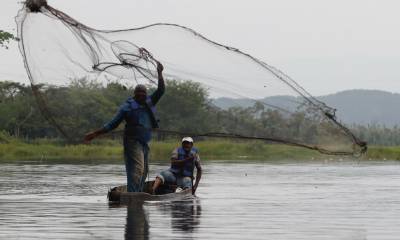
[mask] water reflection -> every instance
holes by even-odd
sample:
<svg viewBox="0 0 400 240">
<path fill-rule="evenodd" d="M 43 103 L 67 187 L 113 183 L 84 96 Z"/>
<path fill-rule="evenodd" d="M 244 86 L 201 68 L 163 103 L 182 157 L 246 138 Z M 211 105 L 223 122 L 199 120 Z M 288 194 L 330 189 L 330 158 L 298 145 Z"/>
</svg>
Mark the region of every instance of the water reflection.
<svg viewBox="0 0 400 240">
<path fill-rule="evenodd" d="M 149 228 L 148 217 L 144 209 L 143 204 L 138 203 L 136 204 L 131 204 L 127 206 L 127 213 L 125 229 L 125 239 L 128 240 L 145 240 L 149 239 Z"/>
<path fill-rule="evenodd" d="M 192 200 L 172 202 L 170 206 L 171 216 L 171 224 L 173 229 L 178 230 L 185 232 L 192 232 L 200 226 L 201 208 L 200 201 L 197 199 L 192 199 Z"/>
<path fill-rule="evenodd" d="M 109 165 L 0 165 L 0 239 L 61 239 L 172 239 L 176 240 L 191 239 L 229 239 L 233 240 L 250 239 L 299 240 L 400 239 L 400 171 L 399 162 L 390 162 L 380 163 L 367 161 L 357 165 L 346 162 L 336 163 L 246 164 L 213 163 L 208 165 L 199 193 L 201 204 L 198 199 L 176 202 L 156 202 L 130 206 L 108 207 L 105 194 L 110 186 L 115 186 L 126 180 L 123 166 Z M 163 166 L 153 171 L 160 172 Z"/>
<path fill-rule="evenodd" d="M 195 231 L 200 224 L 201 210 L 200 200 L 196 199 L 191 199 L 189 200 L 168 202 L 155 205 L 157 211 L 161 211 L 165 215 L 170 216 L 172 229 L 184 233 L 191 233 Z M 125 240 L 145 240 L 149 239 L 149 232 L 150 227 L 149 222 L 149 216 L 151 211 L 146 211 L 146 205 L 142 203 L 137 203 L 125 206 L 117 205 L 111 205 L 110 207 L 115 208 L 113 207 L 121 208 L 126 207 L 127 213 L 125 228 Z"/>
</svg>

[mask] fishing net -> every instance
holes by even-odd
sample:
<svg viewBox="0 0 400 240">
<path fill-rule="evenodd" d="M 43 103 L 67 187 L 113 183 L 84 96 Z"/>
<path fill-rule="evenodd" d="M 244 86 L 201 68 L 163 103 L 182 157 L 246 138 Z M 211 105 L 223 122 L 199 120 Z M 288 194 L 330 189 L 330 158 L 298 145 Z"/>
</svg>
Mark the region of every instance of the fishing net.
<svg viewBox="0 0 400 240">
<path fill-rule="evenodd" d="M 186 132 L 163 127 L 163 118 L 159 119 L 161 128 L 154 131 L 172 134 L 228 138 L 254 139 L 303 147 L 329 154 L 348 155 L 357 154 L 366 151 L 366 144 L 361 141 L 336 119 L 335 110 L 315 98 L 292 79 L 281 71 L 258 59 L 235 48 L 218 43 L 187 27 L 175 24 L 159 23 L 137 28 L 110 31 L 93 29 L 75 20 L 66 14 L 49 6 L 44 0 L 26 1 L 16 18 L 21 51 L 36 100 L 43 115 L 57 131 L 69 140 L 83 139 L 83 132 L 76 132 L 77 124 L 87 126 L 87 131 L 97 127 L 100 122 L 104 123 L 107 119 L 97 119 L 96 107 L 83 109 L 63 102 L 59 95 L 70 93 L 61 91 L 72 85 L 79 85 L 79 79 L 86 79 L 92 84 L 104 85 L 111 82 L 117 82 L 132 88 L 137 84 L 145 84 L 153 88 L 157 86 L 156 59 L 165 66 L 164 77 L 168 80 L 177 80 L 181 82 L 195 82 L 207 89 L 210 99 L 229 99 L 230 109 L 222 109 L 213 105 L 212 100 L 207 108 L 210 112 L 209 120 L 215 119 L 215 128 L 197 129 L 198 122 L 186 121 Z M 98 100 L 81 90 L 75 97 L 98 106 Z M 246 109 L 240 103 L 244 99 L 255 104 Z M 90 119 L 82 117 L 82 111 L 93 111 Z M 60 101 L 51 101 L 56 93 Z M 115 106 L 108 106 L 109 110 L 116 111 Z M 54 86 L 59 90 L 54 93 Z M 70 124 L 74 120 L 75 124 Z"/>
</svg>

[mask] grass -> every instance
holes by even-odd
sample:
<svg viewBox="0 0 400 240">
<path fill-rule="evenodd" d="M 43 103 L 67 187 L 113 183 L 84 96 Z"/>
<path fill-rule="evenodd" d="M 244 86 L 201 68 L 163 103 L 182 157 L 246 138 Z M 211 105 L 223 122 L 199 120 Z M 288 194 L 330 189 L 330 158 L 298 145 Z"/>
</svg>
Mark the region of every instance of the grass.
<svg viewBox="0 0 400 240">
<path fill-rule="evenodd" d="M 38 144 L 18 142 L 12 142 L 0 144 L 0 161 L 29 160 L 37 161 L 38 160 L 44 161 L 49 160 L 63 160 L 67 159 L 71 161 L 84 160 L 117 160 L 122 154 L 122 148 L 114 146 L 100 145 L 70 145 L 42 144 Z"/>
<path fill-rule="evenodd" d="M 370 160 L 400 160 L 400 146 L 388 147 L 370 146 L 372 147 L 369 147 L 367 155 L 363 158 Z"/>
<path fill-rule="evenodd" d="M 51 161 L 74 162 L 78 161 L 91 162 L 119 162 L 123 161 L 123 150 L 121 142 L 117 140 L 100 140 L 88 145 L 66 145 L 56 140 L 42 139 L 28 142 L 2 135 L 0 138 L 0 162 L 25 161 Z M 259 142 L 239 142 L 218 140 L 216 141 L 204 141 L 196 143 L 196 147 L 199 148 L 201 157 L 203 161 L 212 160 L 251 160 L 302 159 L 308 159 L 319 156 L 319 154 L 308 150 L 290 147 L 282 145 L 270 145 Z M 173 141 L 160 142 L 154 141 L 150 145 L 150 159 L 158 162 L 169 161 L 172 150 L 179 145 L 179 142 Z"/>
<path fill-rule="evenodd" d="M 89 145 L 66 145 L 56 140 L 42 139 L 28 142 L 2 135 L 0 138 L 0 162 L 29 161 L 76 162 L 87 162 L 91 163 L 95 162 L 120 163 L 123 161 L 123 150 L 121 142 L 117 140 L 101 140 Z M 205 141 L 197 142 L 195 146 L 199 148 L 202 161 L 213 160 L 258 160 L 263 161 L 286 160 L 299 160 L 328 159 L 333 158 L 310 150 L 283 145 L 271 144 L 267 144 L 255 141 L 249 142 L 243 142 L 218 140 L 216 141 Z M 161 162 L 165 162 L 169 161 L 171 152 L 175 147 L 179 146 L 179 142 L 172 141 L 160 142 L 153 141 L 150 146 L 151 149 L 150 156 L 151 161 Z M 361 157 L 362 160 L 400 160 L 400 147 L 383 147 L 371 146 L 367 154 Z"/>
</svg>

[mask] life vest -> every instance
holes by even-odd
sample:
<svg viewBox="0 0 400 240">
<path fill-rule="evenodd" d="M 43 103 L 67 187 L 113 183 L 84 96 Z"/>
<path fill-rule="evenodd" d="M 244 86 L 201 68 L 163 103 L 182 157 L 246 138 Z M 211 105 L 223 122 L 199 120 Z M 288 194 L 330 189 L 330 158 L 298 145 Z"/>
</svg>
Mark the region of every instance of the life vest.
<svg viewBox="0 0 400 240">
<path fill-rule="evenodd" d="M 158 122 L 155 116 L 156 116 L 156 110 L 154 105 L 153 104 L 150 96 L 149 95 L 146 99 L 146 104 L 144 105 L 140 105 L 135 99 L 131 98 L 128 99 L 127 102 L 129 104 L 130 110 L 127 114 L 126 117 L 127 126 L 128 128 L 132 127 L 136 127 L 140 126 L 148 128 L 159 128 Z M 141 122 L 141 119 L 140 114 L 143 114 L 143 112 L 147 112 L 149 114 L 150 120 L 150 125 L 152 126 L 144 126 L 147 125 L 143 122 Z"/>
<path fill-rule="evenodd" d="M 195 165 L 196 157 L 191 161 L 184 161 L 186 162 L 182 165 L 179 165 L 179 166 L 171 164 L 171 166 L 170 171 L 174 173 L 175 174 L 181 175 L 187 177 L 192 177 L 193 175 Z M 189 153 L 188 153 L 181 147 L 179 147 L 178 150 L 178 160 L 182 160 L 191 156 L 195 156 L 198 152 L 198 149 L 193 147 Z"/>
</svg>

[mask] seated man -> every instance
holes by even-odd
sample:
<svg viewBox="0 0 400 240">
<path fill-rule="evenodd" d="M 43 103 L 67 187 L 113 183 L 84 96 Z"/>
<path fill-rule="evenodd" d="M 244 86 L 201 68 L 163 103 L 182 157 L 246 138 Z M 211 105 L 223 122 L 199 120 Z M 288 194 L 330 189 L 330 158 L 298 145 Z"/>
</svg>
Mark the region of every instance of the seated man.
<svg viewBox="0 0 400 240">
<path fill-rule="evenodd" d="M 174 150 L 171 157 L 171 167 L 168 169 L 161 172 L 157 177 L 153 186 L 153 194 L 155 194 L 157 190 L 162 183 L 173 184 L 183 189 L 192 188 L 192 193 L 194 194 L 198 186 L 201 176 L 202 171 L 200 163 L 200 158 L 197 149 L 193 147 L 193 139 L 190 137 L 186 137 L 182 139 L 182 146 Z M 197 170 L 196 178 L 194 186 L 192 186 L 193 175 L 194 171 L 195 166 Z"/>
</svg>

